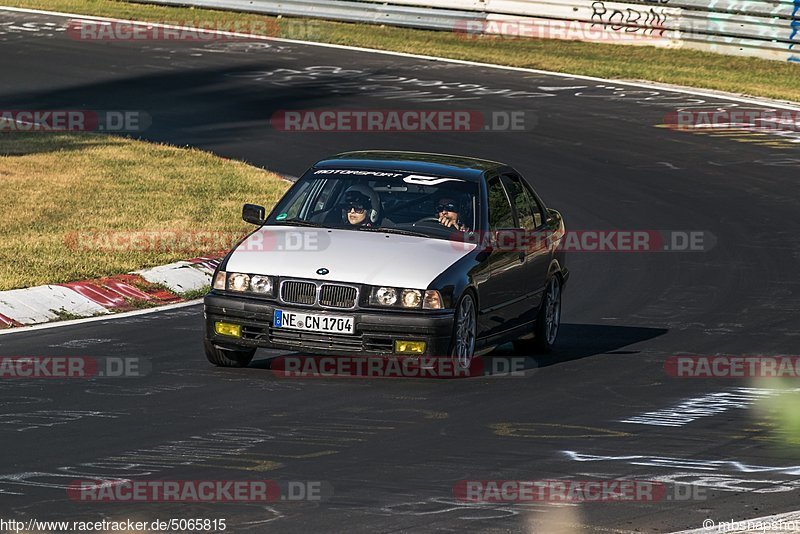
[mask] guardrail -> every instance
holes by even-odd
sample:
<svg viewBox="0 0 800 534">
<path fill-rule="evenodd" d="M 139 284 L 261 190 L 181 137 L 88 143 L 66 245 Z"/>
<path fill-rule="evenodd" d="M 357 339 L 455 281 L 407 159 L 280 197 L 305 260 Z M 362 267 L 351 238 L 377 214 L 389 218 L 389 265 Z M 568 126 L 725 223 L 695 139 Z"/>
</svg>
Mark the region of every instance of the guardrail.
<svg viewBox="0 0 800 534">
<path fill-rule="evenodd" d="M 491 34 L 501 39 L 522 38 L 544 38 L 695 49 L 725 54 L 749 56 L 800 63 L 800 0 L 630 0 L 626 3 L 602 0 L 388 0 L 383 2 L 370 0 L 127 0 L 138 3 L 201 7 L 278 15 L 451 31 L 466 39 Z"/>
</svg>

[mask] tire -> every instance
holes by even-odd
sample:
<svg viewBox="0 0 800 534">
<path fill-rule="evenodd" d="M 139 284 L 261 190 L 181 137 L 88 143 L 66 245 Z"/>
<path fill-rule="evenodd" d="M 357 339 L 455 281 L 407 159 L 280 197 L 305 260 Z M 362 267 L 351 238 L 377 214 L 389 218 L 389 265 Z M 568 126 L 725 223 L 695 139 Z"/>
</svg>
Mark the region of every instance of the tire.
<svg viewBox="0 0 800 534">
<path fill-rule="evenodd" d="M 469 370 L 473 363 L 475 350 L 477 330 L 477 315 L 475 302 L 474 298 L 470 292 L 466 292 L 459 301 L 456 310 L 454 318 L 453 331 L 450 350 L 450 355 L 453 360 L 454 365 L 460 370 Z"/>
<path fill-rule="evenodd" d="M 253 359 L 256 349 L 233 350 L 223 349 L 216 346 L 207 339 L 204 342 L 205 353 L 208 361 L 216 366 L 223 367 L 246 367 Z"/>
<path fill-rule="evenodd" d="M 515 350 L 520 353 L 532 353 L 545 354 L 551 352 L 556 342 L 560 324 L 562 287 L 560 277 L 555 275 L 548 281 L 543 298 L 536 320 L 534 331 L 535 338 L 528 340 L 517 340 L 513 342 Z"/>
</svg>

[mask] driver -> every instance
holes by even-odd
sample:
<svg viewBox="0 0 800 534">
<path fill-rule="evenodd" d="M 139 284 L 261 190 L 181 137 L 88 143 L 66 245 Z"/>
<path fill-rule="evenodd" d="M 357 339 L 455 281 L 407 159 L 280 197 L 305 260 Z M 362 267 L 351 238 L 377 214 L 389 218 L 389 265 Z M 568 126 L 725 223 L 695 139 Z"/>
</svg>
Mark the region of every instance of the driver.
<svg viewBox="0 0 800 534">
<path fill-rule="evenodd" d="M 371 227 L 377 222 L 380 203 L 376 193 L 372 189 L 365 185 L 358 184 L 350 187 L 345 191 L 342 213 L 343 222 L 349 227 Z"/>
<path fill-rule="evenodd" d="M 446 227 L 451 227 L 463 232 L 468 230 L 460 218 L 458 205 L 454 199 L 449 197 L 442 197 L 439 201 L 437 208 L 437 217 L 440 224 Z"/>
</svg>

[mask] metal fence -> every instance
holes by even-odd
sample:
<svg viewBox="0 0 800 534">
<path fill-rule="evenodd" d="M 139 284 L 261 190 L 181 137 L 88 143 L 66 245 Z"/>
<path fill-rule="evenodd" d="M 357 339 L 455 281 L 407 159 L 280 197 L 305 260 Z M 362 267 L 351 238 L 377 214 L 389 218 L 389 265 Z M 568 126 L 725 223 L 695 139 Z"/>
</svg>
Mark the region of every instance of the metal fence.
<svg viewBox="0 0 800 534">
<path fill-rule="evenodd" d="M 345 0 L 127 0 L 139 3 L 202 7 L 267 14 L 451 31 L 464 39 L 492 36 L 498 39 L 533 38 L 560 39 L 692 49 L 800 63 L 800 0 L 630 0 L 626 3 L 602 0 L 391 0 L 386 2 Z"/>
</svg>

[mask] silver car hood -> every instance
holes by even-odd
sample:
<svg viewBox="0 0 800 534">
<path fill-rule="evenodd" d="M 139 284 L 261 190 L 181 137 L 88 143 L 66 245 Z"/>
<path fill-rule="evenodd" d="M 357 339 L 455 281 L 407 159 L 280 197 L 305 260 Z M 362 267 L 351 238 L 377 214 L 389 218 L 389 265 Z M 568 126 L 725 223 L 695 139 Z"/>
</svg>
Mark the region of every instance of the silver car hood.
<svg viewBox="0 0 800 534">
<path fill-rule="evenodd" d="M 303 278 L 424 289 L 442 272 L 477 246 L 471 243 L 377 232 L 280 226 L 265 226 L 252 234 L 235 249 L 227 264 L 226 271 Z M 322 268 L 329 270 L 327 275 L 316 274 Z"/>
</svg>

